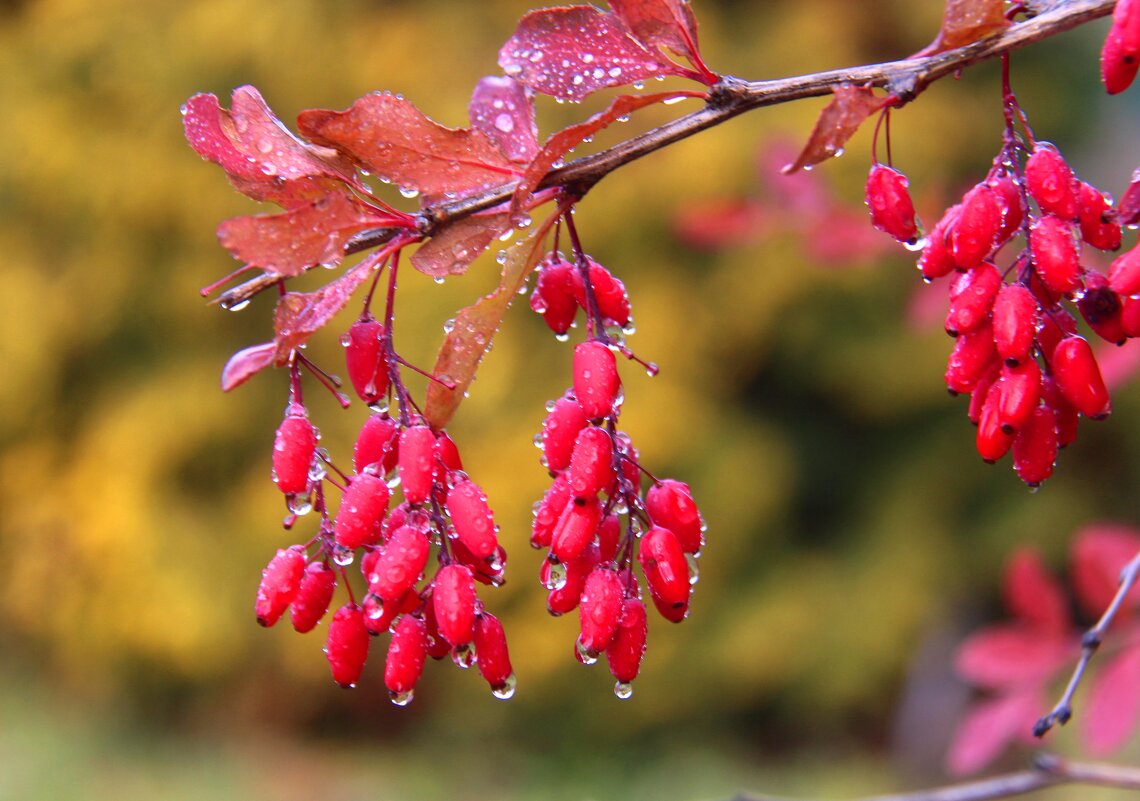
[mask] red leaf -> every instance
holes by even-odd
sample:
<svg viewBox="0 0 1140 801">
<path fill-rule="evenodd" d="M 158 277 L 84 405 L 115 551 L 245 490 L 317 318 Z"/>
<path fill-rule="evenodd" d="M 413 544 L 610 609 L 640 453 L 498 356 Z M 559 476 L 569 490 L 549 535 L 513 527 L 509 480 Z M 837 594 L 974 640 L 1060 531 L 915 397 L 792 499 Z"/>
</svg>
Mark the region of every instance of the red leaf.
<svg viewBox="0 0 1140 801">
<path fill-rule="evenodd" d="M 1121 198 L 1118 205 L 1117 220 L 1120 224 L 1128 226 L 1140 224 L 1140 168 L 1132 173 L 1130 184 Z"/>
<path fill-rule="evenodd" d="M 1118 749 L 1128 740 L 1140 722 L 1140 646 L 1133 645 L 1117 655 L 1101 669 L 1090 689 L 1086 707 L 1082 715 L 1082 733 L 1085 745 L 1093 755 L 1104 756 Z"/>
<path fill-rule="evenodd" d="M 227 392 L 242 384 L 259 371 L 269 366 L 275 362 L 277 348 L 274 342 L 270 342 L 249 347 L 234 354 L 223 368 L 221 380 L 222 390 Z"/>
<path fill-rule="evenodd" d="M 310 139 L 336 148 L 382 179 L 430 196 L 453 192 L 457 196 L 508 182 L 521 172 L 500 151 L 496 143 L 478 129 L 453 129 L 442 126 L 426 116 L 408 101 L 394 95 L 377 93 L 363 96 L 344 112 L 316 109 L 303 111 L 297 120 L 302 131 Z"/>
<path fill-rule="evenodd" d="M 411 257 L 411 262 L 416 269 L 430 276 L 458 275 L 465 272 L 470 263 L 511 226 L 508 212 L 498 212 L 493 214 L 474 215 L 449 223 L 442 232 L 421 246 Z"/>
<path fill-rule="evenodd" d="M 1014 553 L 1007 563 L 1003 585 L 1005 605 L 1010 614 L 1049 634 L 1063 634 L 1069 630 L 1072 624 L 1068 601 L 1060 584 L 1047 570 L 1039 553 L 1033 548 L 1022 548 Z"/>
<path fill-rule="evenodd" d="M 698 49 L 697 24 L 688 0 L 609 0 L 614 12 L 643 44 L 666 48 L 687 59 L 696 66 L 703 66 Z"/>
<path fill-rule="evenodd" d="M 237 217 L 223 222 L 218 229 L 219 242 L 237 259 L 251 266 L 287 276 L 295 276 L 316 265 L 335 266 L 344 258 L 344 244 L 354 233 L 382 224 L 387 218 L 354 201 L 344 193 L 335 192 L 309 205 L 298 207 L 280 214 Z"/>
<path fill-rule="evenodd" d="M 538 148 L 536 123 L 532 92 L 519 82 L 509 77 L 489 76 L 478 81 L 469 105 L 469 117 L 473 127 L 481 132 L 496 144 L 505 157 L 514 163 L 525 164 L 533 158 Z"/>
<path fill-rule="evenodd" d="M 689 71 L 663 58 L 642 45 L 618 17 L 591 6 L 572 6 L 532 11 L 522 18 L 514 34 L 499 51 L 499 63 L 506 74 L 515 78 L 535 91 L 566 100 L 578 101 L 603 88 L 626 85 L 661 75 L 688 75 Z"/>
<path fill-rule="evenodd" d="M 346 305 L 355 290 L 373 275 L 373 266 L 378 262 L 375 256 L 353 266 L 335 280 L 311 293 L 289 292 L 280 298 L 274 316 L 276 358 L 278 363 L 284 363 L 292 350 L 306 343 L 308 339 Z"/>
<path fill-rule="evenodd" d="M 528 166 L 522 179 L 516 188 L 512 201 L 512 208 L 521 208 L 554 164 L 586 139 L 621 118 L 645 106 L 665 101 L 678 96 L 676 92 L 645 95 L 623 95 L 616 98 L 607 109 L 578 124 L 570 126 L 554 134 L 548 139 Z"/>
<path fill-rule="evenodd" d="M 870 87 L 841 86 L 833 89 L 835 97 L 822 111 L 805 147 L 794 163 L 783 168 L 785 174 L 794 173 L 802 168 L 822 162 L 840 153 L 843 146 L 867 117 L 884 107 L 889 101 L 890 97 L 876 97 Z"/>
<path fill-rule="evenodd" d="M 183 122 L 185 134 L 190 144 L 201 156 L 218 164 L 224 169 L 237 189 L 253 199 L 274 201 L 288 208 L 316 199 L 330 191 L 334 182 L 355 183 L 353 169 L 334 151 L 304 143 L 287 130 L 267 106 L 259 92 L 251 86 L 243 86 L 233 90 L 231 111 L 222 109 L 215 95 L 209 94 L 194 95 L 183 107 Z"/>
<path fill-rule="evenodd" d="M 1004 0 L 947 0 L 941 28 L 935 40 L 915 56 L 927 56 L 948 50 L 964 46 L 1000 32 L 1011 24 L 1004 14 Z"/>
<path fill-rule="evenodd" d="M 1140 550 L 1140 531 L 1128 526 L 1106 523 L 1092 524 L 1081 530 L 1074 539 L 1071 560 L 1072 581 L 1078 603 L 1087 614 L 1094 618 L 1099 618 L 1111 602 L 1119 586 L 1120 572 Z M 1125 616 L 1125 612 L 1140 603 L 1140 584 L 1130 592 L 1125 605 L 1117 616 L 1118 623 Z"/>
<path fill-rule="evenodd" d="M 446 426 L 460 404 L 511 303 L 543 255 L 545 237 L 557 218 L 556 214 L 545 220 L 529 238 L 512 246 L 504 263 L 499 285 L 495 290 L 459 312 L 438 354 L 433 373 L 438 379 L 454 384 L 453 390 L 432 381 L 428 387 L 424 414 L 429 424 L 438 429 Z"/>
<path fill-rule="evenodd" d="M 1076 638 L 1051 636 L 1037 628 L 1016 624 L 1005 624 L 985 628 L 968 637 L 958 648 L 955 658 L 955 669 L 961 677 L 979 686 L 992 689 L 1003 689 L 1021 685 L 1044 683 L 1059 669 L 1075 657 L 1078 647 Z"/>
<path fill-rule="evenodd" d="M 963 716 L 956 730 L 947 754 L 946 765 L 948 772 L 958 775 L 973 773 L 983 768 L 999 755 L 1009 743 L 1031 729 L 1044 707 L 1037 688 L 1016 691 L 1016 692 L 979 702 Z"/>
</svg>

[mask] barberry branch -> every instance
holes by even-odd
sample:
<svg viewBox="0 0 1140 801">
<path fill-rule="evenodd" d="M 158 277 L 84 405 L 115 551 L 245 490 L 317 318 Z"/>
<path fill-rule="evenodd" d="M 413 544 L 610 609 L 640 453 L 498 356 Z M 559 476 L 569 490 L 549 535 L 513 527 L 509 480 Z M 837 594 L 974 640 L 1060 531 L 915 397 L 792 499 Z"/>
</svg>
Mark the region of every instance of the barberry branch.
<svg viewBox="0 0 1140 801">
<path fill-rule="evenodd" d="M 1135 789 L 1140 789 L 1140 769 L 1104 763 L 1070 762 L 1053 755 L 1044 754 L 1035 758 L 1031 769 L 1000 775 L 984 780 L 904 793 L 866 797 L 857 801 L 985 801 L 1028 794 L 1048 788 L 1069 784 Z M 739 794 L 730 801 L 789 801 L 789 799 L 769 795 Z"/>
<path fill-rule="evenodd" d="M 1033 729 L 1034 736 L 1041 738 L 1055 725 L 1064 725 L 1072 716 L 1072 699 L 1083 678 L 1091 659 L 1103 641 L 1104 634 L 1111 625 L 1129 593 L 1140 577 L 1140 553 L 1137 553 L 1122 570 L 1118 588 L 1111 602 L 1097 623 L 1083 635 L 1081 655 L 1061 698 L 1051 711 L 1036 722 Z"/>
<path fill-rule="evenodd" d="M 965 46 L 932 55 L 764 81 L 747 81 L 727 75 L 711 88 L 705 107 L 549 172 L 537 185 L 537 191 L 559 188 L 580 196 L 618 168 L 747 112 L 800 99 L 829 95 L 835 88 L 849 84 L 885 88 L 900 104 L 912 101 L 932 83 L 976 63 L 989 60 L 1062 33 L 1111 13 L 1117 0 L 1062 0 L 1030 19 L 1013 24 L 1000 33 Z M 429 238 L 453 222 L 510 201 L 518 184 L 516 180 L 464 198 L 427 207 L 416 214 L 417 229 L 422 238 Z M 221 294 L 217 301 L 224 307 L 234 307 L 285 278 L 275 273 L 264 273 Z M 363 232 L 346 242 L 345 254 L 352 254 L 383 245 L 404 229 L 388 227 Z"/>
</svg>

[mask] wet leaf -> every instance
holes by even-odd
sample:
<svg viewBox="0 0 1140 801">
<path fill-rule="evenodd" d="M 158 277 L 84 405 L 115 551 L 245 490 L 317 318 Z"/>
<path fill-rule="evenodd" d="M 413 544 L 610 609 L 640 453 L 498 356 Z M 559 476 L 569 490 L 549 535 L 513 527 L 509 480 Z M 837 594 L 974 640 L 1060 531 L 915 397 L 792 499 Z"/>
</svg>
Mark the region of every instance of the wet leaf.
<svg viewBox="0 0 1140 801">
<path fill-rule="evenodd" d="M 697 25 L 695 17 L 687 0 L 609 0 L 614 12 L 643 44 L 668 49 L 697 65 L 701 63 L 698 50 Z"/>
<path fill-rule="evenodd" d="M 345 306 L 357 288 L 372 277 L 376 258 L 371 258 L 356 264 L 335 280 L 311 293 L 290 292 L 281 297 L 274 314 L 276 358 L 279 364 L 287 360 L 290 352 L 303 344 Z"/>
<path fill-rule="evenodd" d="M 261 370 L 275 363 L 276 359 L 277 348 L 275 342 L 268 342 L 246 348 L 234 354 L 223 368 L 221 380 L 222 390 L 227 392 L 239 386 Z"/>
<path fill-rule="evenodd" d="M 617 16 L 591 6 L 574 6 L 536 10 L 524 16 L 515 32 L 499 51 L 499 63 L 504 72 L 537 92 L 565 100 L 578 101 L 603 88 L 626 85 L 661 75 L 688 75 L 688 71 L 645 47 Z"/>
<path fill-rule="evenodd" d="M 384 223 L 387 219 L 342 193 L 336 192 L 308 205 L 295 208 L 280 214 L 247 216 L 230 219 L 219 225 L 218 240 L 234 257 L 250 266 L 287 276 L 295 276 L 316 265 L 334 266 L 343 260 L 345 243 L 355 233 Z"/>
<path fill-rule="evenodd" d="M 492 214 L 474 215 L 453 222 L 446 226 L 443 231 L 424 244 L 412 255 L 411 262 L 416 269 L 432 277 L 462 274 L 474 259 L 501 235 L 512 226 L 507 211 Z"/>
<path fill-rule="evenodd" d="M 1004 0 L 947 0 L 941 27 L 938 35 L 932 43 L 914 55 L 919 56 L 927 56 L 973 43 L 1003 30 L 1011 24 L 1004 14 Z"/>
<path fill-rule="evenodd" d="M 479 129 L 454 129 L 445 127 L 430 119 L 408 101 L 390 94 L 372 94 L 358 99 L 346 112 L 313 109 L 302 112 L 298 120 L 301 131 L 311 139 L 339 150 L 379 177 L 406 189 L 416 190 L 430 196 L 452 193 L 459 196 L 508 182 L 521 172 L 499 149 L 496 143 Z"/>
<path fill-rule="evenodd" d="M 1044 708 L 1038 687 L 1027 690 L 1022 690 L 977 703 L 964 716 L 957 727 L 947 755 L 946 766 L 949 773 L 961 775 L 973 773 L 984 767 L 999 755 L 1009 743 L 1025 737 Z"/>
<path fill-rule="evenodd" d="M 512 78 L 500 76 L 488 76 L 478 81 L 468 108 L 471 124 L 496 144 L 507 159 L 518 164 L 525 164 L 533 158 L 538 148 L 533 93 L 522 84 Z"/>
<path fill-rule="evenodd" d="M 1083 740 L 1088 749 L 1094 756 L 1104 756 L 1120 748 L 1131 736 L 1140 722 L 1140 647 L 1133 645 L 1109 660 L 1095 677 L 1081 717 Z"/>
<path fill-rule="evenodd" d="M 454 384 L 453 390 L 434 382 L 429 383 L 424 413 L 429 424 L 438 429 L 445 427 L 459 406 L 511 303 L 545 252 L 545 238 L 558 215 L 550 215 L 528 239 L 509 247 L 497 289 L 456 314 L 454 327 L 447 335 L 438 355 L 433 372 L 438 379 Z"/>
<path fill-rule="evenodd" d="M 1045 632 L 1061 634 L 1069 630 L 1072 623 L 1068 600 L 1060 584 L 1047 570 L 1039 553 L 1033 548 L 1023 548 L 1014 553 L 1006 567 L 1003 587 L 1006 608 L 1014 616 Z"/>
<path fill-rule="evenodd" d="M 1074 539 L 1071 562 L 1072 582 L 1079 605 L 1090 617 L 1099 618 L 1111 602 L 1119 586 L 1120 572 L 1140 550 L 1140 530 L 1119 524 L 1101 523 L 1091 525 L 1080 531 Z M 1140 602 L 1140 584 L 1133 588 L 1116 619 L 1117 624 Z"/>
<path fill-rule="evenodd" d="M 835 97 L 822 111 L 804 149 L 793 163 L 784 167 L 783 172 L 789 174 L 826 160 L 840 154 L 844 145 L 867 117 L 883 108 L 889 101 L 889 97 L 876 97 L 870 87 L 841 86 L 833 89 Z"/>
</svg>

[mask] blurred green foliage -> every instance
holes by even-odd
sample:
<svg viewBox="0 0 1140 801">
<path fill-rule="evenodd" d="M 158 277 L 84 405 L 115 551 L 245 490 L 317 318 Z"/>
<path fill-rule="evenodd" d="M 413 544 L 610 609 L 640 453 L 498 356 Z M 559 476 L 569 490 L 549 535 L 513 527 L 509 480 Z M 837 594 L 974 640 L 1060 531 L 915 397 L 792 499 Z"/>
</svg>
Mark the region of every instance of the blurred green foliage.
<svg viewBox="0 0 1140 801">
<path fill-rule="evenodd" d="M 371 89 L 400 91 L 444 124 L 463 125 L 468 94 L 528 4 L 519 0 L 286 0 L 274 4 L 249 0 L 18 0 L 0 5 L 0 246 L 6 254 L 0 327 L 0 478 L 7 497 L 0 520 L 0 665 L 11 689 L 0 691 L 7 725 L 0 745 L 26 768 L 0 781 L 4 797 L 306 797 L 355 798 L 385 785 L 391 797 L 694 798 L 727 794 L 743 784 L 808 793 L 889 788 L 883 757 L 897 701 L 916 649 L 943 642 L 935 678 L 961 704 L 945 645 L 996 608 L 1000 562 L 1016 543 L 1035 542 L 1059 567 L 1072 529 L 1095 516 L 1137 520 L 1134 465 L 1140 464 L 1140 398 L 1132 387 L 1117 392 L 1112 420 L 1087 426 L 1043 491 L 1030 496 L 1005 464 L 987 468 L 976 457 L 962 399 L 947 400 L 940 379 L 949 343 L 936 324 L 916 330 L 905 317 L 918 284 L 905 251 L 847 265 L 815 263 L 791 234 L 713 254 L 680 247 L 670 221 L 686 204 L 756 192 L 750 164 L 775 141 L 802 141 L 822 103 L 809 101 L 752 114 L 622 169 L 586 198 L 578 217 L 589 251 L 627 281 L 639 329 L 631 344 L 664 369 L 654 380 L 627 369 L 624 422 L 652 470 L 690 481 L 711 527 L 691 620 L 678 628 L 656 621 L 633 701 L 616 702 L 604 666 L 587 672 L 570 656 L 576 620 L 547 617 L 528 540 L 530 506 L 547 483 L 531 443 L 544 403 L 568 383 L 569 345 L 557 344 L 523 302 L 514 309 L 452 429 L 471 474 L 486 487 L 512 554 L 506 587 L 486 600 L 506 620 L 521 690 L 510 704 L 494 701 L 476 676 L 433 664 L 412 708 L 394 711 L 383 696 L 376 653 L 360 689 L 345 693 L 329 683 L 320 637 L 256 627 L 251 608 L 259 571 L 275 548 L 298 538 L 275 525 L 285 510 L 268 477 L 269 444 L 285 401 L 285 376 L 263 374 L 228 397 L 218 391 L 218 370 L 233 350 L 268 338 L 269 302 L 229 315 L 201 302 L 196 290 L 235 266 L 213 239 L 213 226 L 252 207 L 183 143 L 178 107 L 190 94 L 254 83 L 285 121 L 304 107 L 341 108 Z M 936 31 L 942 4 L 880 0 L 696 0 L 707 61 L 716 69 L 758 79 L 905 56 Z M 1136 159 L 1134 98 L 1111 105 L 1096 92 L 1096 24 L 1015 57 L 1015 82 L 1039 135 L 1057 142 L 1083 175 L 1119 194 Z M 895 163 L 909 174 L 928 218 L 987 167 L 999 143 L 1000 107 L 992 63 L 934 87 L 893 119 Z M 397 345 L 415 363 L 431 364 L 447 318 L 496 283 L 491 256 L 442 286 L 409 272 L 402 283 Z M 871 137 L 861 131 L 844 157 L 812 174 L 857 208 Z M 363 417 L 320 398 L 314 408 L 326 444 L 342 460 Z M 539 101 L 540 128 L 550 133 L 588 110 Z M 928 728 L 922 770 L 951 732 L 954 706 Z M 672 108 L 649 110 L 596 146 L 677 114 Z M 332 331 L 310 349 L 319 362 L 339 364 Z M 206 753 L 204 774 L 172 766 Z M 126 773 L 94 767 L 112 751 Z M 76 749 L 74 778 L 56 768 Z"/>
</svg>

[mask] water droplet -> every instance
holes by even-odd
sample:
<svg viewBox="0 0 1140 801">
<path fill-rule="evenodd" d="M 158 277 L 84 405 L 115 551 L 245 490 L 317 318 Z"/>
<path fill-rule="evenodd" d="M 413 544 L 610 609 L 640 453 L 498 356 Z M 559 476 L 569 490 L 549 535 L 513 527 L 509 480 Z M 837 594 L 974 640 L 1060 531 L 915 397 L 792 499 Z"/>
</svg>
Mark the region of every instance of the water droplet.
<svg viewBox="0 0 1140 801">
<path fill-rule="evenodd" d="M 477 656 L 473 642 L 458 646 L 456 646 L 452 649 L 451 656 L 454 663 L 461 669 L 467 669 L 476 664 Z"/>
<path fill-rule="evenodd" d="M 502 685 L 492 688 L 492 694 L 497 698 L 503 700 L 507 700 L 513 697 L 516 691 L 517 681 L 514 673 L 511 673 Z"/>
<path fill-rule="evenodd" d="M 566 585 L 567 579 L 567 569 L 565 565 L 560 562 L 553 561 L 549 563 L 549 568 L 544 586 L 548 590 L 552 591 L 561 589 Z"/>
<path fill-rule="evenodd" d="M 505 242 L 509 241 L 513 237 L 515 233 L 514 229 L 509 228 L 498 236 L 499 241 Z"/>
<path fill-rule="evenodd" d="M 643 90 L 645 87 L 645 83 L 643 80 L 639 80 L 632 83 L 632 88 L 636 90 Z"/>
<path fill-rule="evenodd" d="M 614 691 L 616 697 L 623 700 L 629 699 L 632 695 L 633 691 L 632 684 L 628 682 L 620 682 L 620 681 L 616 683 L 615 682 Z"/>
<path fill-rule="evenodd" d="M 582 84 L 584 80 L 583 76 L 579 74 L 575 74 L 572 78 L 572 84 L 577 86 Z"/>
<path fill-rule="evenodd" d="M 842 156 L 846 150 L 841 147 L 834 150 L 833 157 L 837 158 Z"/>
<path fill-rule="evenodd" d="M 271 139 L 267 138 L 262 138 L 257 145 L 257 150 L 263 154 L 269 154 L 273 149 L 273 143 Z"/>
<path fill-rule="evenodd" d="M 575 643 L 575 657 L 581 664 L 588 665 L 594 665 L 597 661 L 597 655 L 586 649 L 579 636 Z"/>
<path fill-rule="evenodd" d="M 341 567 L 345 567 L 349 566 L 353 563 L 355 555 L 354 550 L 338 544 L 334 546 L 332 555 L 334 563 Z"/>
<path fill-rule="evenodd" d="M 698 560 L 696 555 L 686 553 L 685 556 L 688 568 L 690 585 L 694 585 L 698 583 L 699 579 L 699 573 Z"/>
<path fill-rule="evenodd" d="M 441 285 L 443 284 L 445 280 L 443 276 L 437 276 L 433 279 L 436 284 Z"/>
<path fill-rule="evenodd" d="M 506 133 L 510 133 L 513 131 L 514 125 L 513 119 L 506 113 L 498 114 L 494 121 L 494 127 L 501 132 Z"/>
<path fill-rule="evenodd" d="M 408 705 L 413 700 L 414 694 L 414 690 L 409 690 L 401 693 L 393 692 L 389 691 L 389 696 L 392 703 L 397 706 L 403 707 Z"/>
<path fill-rule="evenodd" d="M 560 342 L 567 342 L 569 339 L 569 332 L 563 332 L 565 333 L 556 334 L 555 339 Z"/>
<path fill-rule="evenodd" d="M 671 97 L 663 101 L 663 105 L 673 105 L 683 101 L 686 98 L 683 96 L 677 96 Z"/>
<path fill-rule="evenodd" d="M 614 66 L 609 69 L 608 73 L 610 77 L 617 78 L 622 74 L 622 68 L 618 66 Z"/>
<path fill-rule="evenodd" d="M 582 61 L 585 63 L 592 63 L 596 57 L 591 53 L 586 53 L 581 56 Z"/>
<path fill-rule="evenodd" d="M 904 247 L 908 250 L 914 252 L 920 251 L 924 249 L 928 242 L 928 238 L 922 237 L 911 241 L 905 242 Z"/>
<path fill-rule="evenodd" d="M 400 187 L 398 191 L 404 198 L 411 199 L 418 197 L 419 193 L 417 189 L 410 187 Z"/>
<path fill-rule="evenodd" d="M 501 265 L 505 264 L 507 260 L 508 256 L 507 252 L 501 249 L 496 255 L 496 262 Z"/>
<path fill-rule="evenodd" d="M 302 516 L 310 513 L 313 507 L 310 496 L 306 494 L 304 495 L 289 495 L 287 501 L 287 507 L 293 515 Z"/>
<path fill-rule="evenodd" d="M 443 323 L 443 330 L 445 334 L 450 334 L 454 329 L 456 322 L 454 318 L 451 318 Z"/>
<path fill-rule="evenodd" d="M 235 302 L 226 301 L 222 301 L 220 305 L 226 310 L 234 312 L 241 311 L 250 305 L 250 299 L 246 298 L 247 299 L 242 299 Z"/>
<path fill-rule="evenodd" d="M 649 377 L 654 377 L 658 375 L 660 371 L 659 366 L 654 362 L 649 362 L 646 366 L 646 372 Z"/>
</svg>

